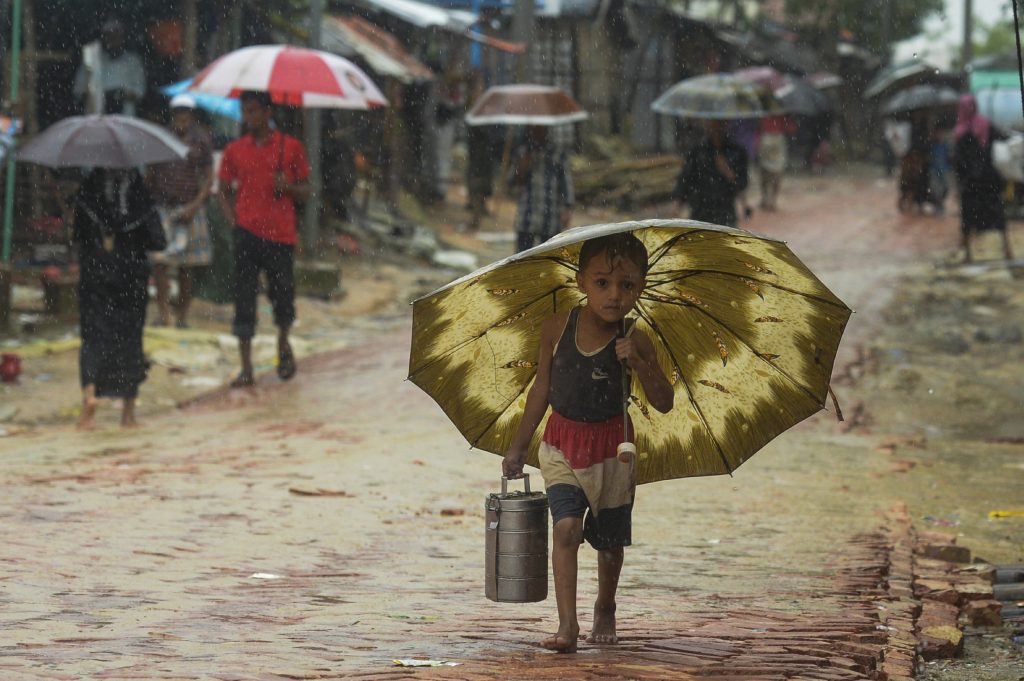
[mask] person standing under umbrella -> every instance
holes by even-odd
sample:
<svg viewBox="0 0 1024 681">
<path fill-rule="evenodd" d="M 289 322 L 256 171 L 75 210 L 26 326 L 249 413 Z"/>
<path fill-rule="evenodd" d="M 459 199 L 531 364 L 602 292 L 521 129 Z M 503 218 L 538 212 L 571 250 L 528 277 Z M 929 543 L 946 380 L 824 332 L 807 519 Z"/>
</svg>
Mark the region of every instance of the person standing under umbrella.
<svg viewBox="0 0 1024 681">
<path fill-rule="evenodd" d="M 574 189 L 566 152 L 549 142 L 548 128 L 543 126 L 529 126 L 526 130 L 526 138 L 513 167 L 512 184 L 521 187 L 516 216 L 517 250 L 523 251 L 545 241 L 569 226 L 574 202 Z"/>
<path fill-rule="evenodd" d="M 735 227 L 737 223 L 736 198 L 748 186 L 748 161 L 746 152 L 743 147 L 729 139 L 725 132 L 724 121 L 709 119 L 706 123 L 707 137 L 692 150 L 685 162 L 676 184 L 675 195 L 681 204 L 685 203 L 691 206 L 690 219 Z"/>
<path fill-rule="evenodd" d="M 971 94 L 965 94 L 960 97 L 957 125 L 954 129 L 954 169 L 957 177 L 961 208 L 961 232 L 965 263 L 972 260 L 971 237 L 982 231 L 993 230 L 1001 232 L 1004 256 L 1008 260 L 1013 258 L 1007 227 L 1003 201 L 1000 192 L 1002 181 L 992 162 L 992 140 L 1001 136 L 992 128 L 989 120 L 977 113 L 977 102 Z"/>
<path fill-rule="evenodd" d="M 79 249 L 80 277 L 78 288 L 81 332 L 80 371 L 83 400 L 79 429 L 92 429 L 99 397 L 115 397 L 123 399 L 121 425 L 126 428 L 136 425 L 134 409 L 139 385 L 146 377 L 148 365 L 143 353 L 142 341 L 148 297 L 147 285 L 150 269 L 147 251 L 163 250 L 166 241 L 154 204 L 137 170 L 95 169 L 83 181 L 76 199 L 73 239 Z"/>
<path fill-rule="evenodd" d="M 82 61 L 76 73 L 73 91 L 83 112 L 87 114 L 119 113 L 127 115 L 135 115 L 137 102 L 144 96 L 146 87 L 144 65 L 138 54 L 128 48 L 123 24 L 118 19 L 109 19 L 103 24 L 100 39 L 88 44 L 83 48 Z"/>
<path fill-rule="evenodd" d="M 271 99 L 268 92 L 244 91 L 240 98 L 246 134 L 225 149 L 219 173 L 221 188 L 219 195 L 224 217 L 234 225 L 234 261 L 235 312 L 232 330 L 239 340 L 241 372 L 231 384 L 233 388 L 254 386 L 251 344 L 257 321 L 257 298 L 260 271 L 267 275 L 267 292 L 273 308 L 274 323 L 278 328 L 278 376 L 284 380 L 292 378 L 297 368 L 288 335 L 295 318 L 294 251 L 297 238 L 295 201 L 306 201 L 310 192 L 308 181 L 310 169 L 302 142 L 270 127 Z"/>
<path fill-rule="evenodd" d="M 174 304 L 177 328 L 187 328 L 187 315 L 191 300 L 195 269 L 210 264 L 212 252 L 205 203 L 210 194 L 212 183 L 212 148 L 209 136 L 198 127 L 194 118 L 195 98 L 186 94 L 180 94 L 171 99 L 171 131 L 183 142 L 189 146 L 189 155 L 183 160 L 152 166 L 147 179 L 157 201 L 169 243 L 168 248 L 153 257 L 160 327 L 169 324 L 171 304 L 169 300 L 169 270 L 172 266 L 178 269 L 178 297 Z"/>
<path fill-rule="evenodd" d="M 778 196 L 780 191 L 782 176 L 788 166 L 788 137 L 796 130 L 789 116 L 778 115 L 762 118 L 760 122 L 760 132 L 758 148 L 758 161 L 761 173 L 761 209 L 768 211 L 777 211 Z"/>
</svg>

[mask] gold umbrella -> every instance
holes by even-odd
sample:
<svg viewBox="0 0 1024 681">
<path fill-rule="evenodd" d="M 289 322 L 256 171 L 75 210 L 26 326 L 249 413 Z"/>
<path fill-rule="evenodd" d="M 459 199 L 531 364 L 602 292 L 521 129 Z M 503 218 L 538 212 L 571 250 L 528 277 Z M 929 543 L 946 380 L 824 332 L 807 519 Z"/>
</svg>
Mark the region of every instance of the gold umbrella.
<svg viewBox="0 0 1024 681">
<path fill-rule="evenodd" d="M 636 477 L 638 484 L 682 477 L 731 473 L 775 436 L 824 407 L 836 352 L 851 310 L 822 284 L 782 241 L 736 229 L 688 220 L 649 220 L 575 228 L 560 234 L 545 243 L 478 270 L 414 302 L 409 379 L 430 395 L 474 447 L 503 455 L 514 438 L 535 372 L 541 324 L 548 315 L 576 306 L 583 298 L 575 282 L 580 245 L 586 240 L 618 232 L 632 232 L 647 246 L 650 266 L 645 289 L 636 307 L 637 326 L 654 341 L 659 362 L 675 391 L 675 407 L 666 415 L 649 408 L 639 381 L 633 380 L 630 402 L 638 453 Z M 528 463 L 534 466 L 543 423 L 533 438 Z"/>
</svg>

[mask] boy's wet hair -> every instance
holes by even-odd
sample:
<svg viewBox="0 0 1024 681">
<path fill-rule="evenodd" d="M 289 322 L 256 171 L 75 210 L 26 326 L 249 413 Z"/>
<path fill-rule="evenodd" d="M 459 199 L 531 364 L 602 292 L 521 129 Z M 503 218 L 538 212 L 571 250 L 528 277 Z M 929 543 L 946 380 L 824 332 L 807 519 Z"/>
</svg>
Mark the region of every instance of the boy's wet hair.
<svg viewBox="0 0 1024 681">
<path fill-rule="evenodd" d="M 629 232 L 622 232 L 592 239 L 587 241 L 582 245 L 579 256 L 579 271 L 582 272 L 592 258 L 606 251 L 609 262 L 613 263 L 619 258 L 625 258 L 637 266 L 641 272 L 641 276 L 646 276 L 648 268 L 648 252 L 641 240 Z"/>
<path fill-rule="evenodd" d="M 272 99 L 269 92 L 263 91 L 248 90 L 242 92 L 239 97 L 240 104 L 249 101 L 256 102 L 264 108 L 270 108 L 272 104 Z"/>
</svg>

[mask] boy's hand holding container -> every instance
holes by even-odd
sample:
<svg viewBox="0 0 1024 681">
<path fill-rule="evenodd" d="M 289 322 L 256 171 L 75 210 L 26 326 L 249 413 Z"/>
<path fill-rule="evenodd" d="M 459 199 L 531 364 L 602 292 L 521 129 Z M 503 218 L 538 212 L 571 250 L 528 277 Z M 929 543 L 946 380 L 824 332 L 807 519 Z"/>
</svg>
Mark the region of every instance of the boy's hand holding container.
<svg viewBox="0 0 1024 681">
<path fill-rule="evenodd" d="M 511 448 L 502 460 L 502 472 L 504 477 L 509 478 L 517 478 L 522 475 L 527 455 L 526 449 Z"/>
</svg>

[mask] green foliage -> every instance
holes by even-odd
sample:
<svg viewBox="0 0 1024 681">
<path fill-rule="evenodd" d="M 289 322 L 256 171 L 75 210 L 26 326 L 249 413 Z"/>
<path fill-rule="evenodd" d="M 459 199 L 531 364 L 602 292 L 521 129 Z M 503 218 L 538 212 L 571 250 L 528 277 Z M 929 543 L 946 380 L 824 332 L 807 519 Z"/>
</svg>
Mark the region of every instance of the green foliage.
<svg viewBox="0 0 1024 681">
<path fill-rule="evenodd" d="M 1016 40 L 1012 20 L 1008 22 L 998 21 L 987 25 L 982 23 L 975 31 L 975 36 L 980 34 L 982 38 L 974 40 L 974 53 L 976 57 L 980 57 L 992 55 L 1016 54 Z"/>
<path fill-rule="evenodd" d="M 913 36 L 921 32 L 924 21 L 931 15 L 944 9 L 944 0 L 785 0 L 786 18 L 794 25 L 835 37 L 842 28 L 852 32 L 857 43 L 877 53 L 887 51 L 886 38 L 891 43 Z"/>
</svg>

